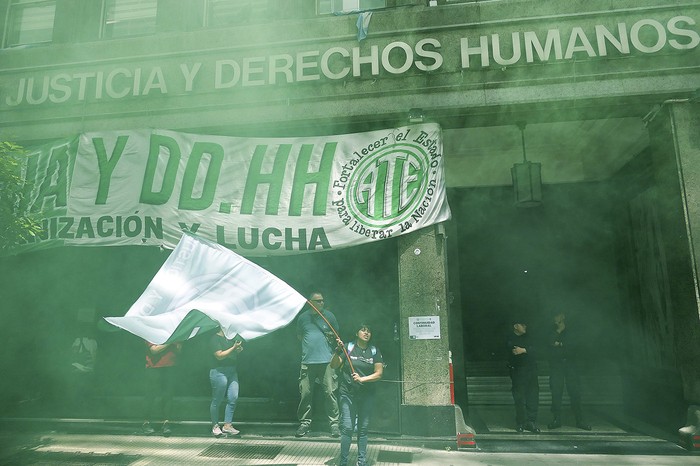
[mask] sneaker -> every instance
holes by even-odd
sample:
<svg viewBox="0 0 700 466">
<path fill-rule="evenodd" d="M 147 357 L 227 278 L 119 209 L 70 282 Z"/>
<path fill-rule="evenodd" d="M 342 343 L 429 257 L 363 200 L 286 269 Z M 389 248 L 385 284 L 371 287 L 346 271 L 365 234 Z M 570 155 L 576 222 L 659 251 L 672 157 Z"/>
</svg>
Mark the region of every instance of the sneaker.
<svg viewBox="0 0 700 466">
<path fill-rule="evenodd" d="M 553 430 L 551 429 L 556 429 L 562 426 L 561 422 L 559 418 L 555 418 L 547 425 L 548 429 Z"/>
<path fill-rule="evenodd" d="M 232 426 L 229 424 L 224 424 L 224 425 L 221 430 L 224 434 L 232 435 L 236 435 L 240 434 L 240 431 L 236 429 Z"/>
<path fill-rule="evenodd" d="M 301 424 L 297 430 L 295 434 L 296 437 L 302 437 L 306 435 L 310 430 L 310 426 L 309 425 Z"/>
<path fill-rule="evenodd" d="M 214 424 L 212 430 L 212 434 L 217 438 L 222 436 L 223 434 L 223 433 L 219 425 L 218 424 Z"/>
<path fill-rule="evenodd" d="M 155 433 L 155 431 L 149 422 L 144 422 L 144 424 L 142 426 L 142 433 L 146 435 L 151 435 Z"/>
<path fill-rule="evenodd" d="M 163 423 L 162 430 L 162 434 L 164 437 L 168 437 L 170 436 L 172 432 L 169 425 L 169 421 L 168 423 L 167 421 Z"/>
<path fill-rule="evenodd" d="M 335 425 L 331 426 L 331 436 L 335 438 L 340 437 L 341 433 L 339 427 Z"/>
<path fill-rule="evenodd" d="M 523 426 L 525 430 L 534 433 L 540 433 L 540 430 L 534 422 L 528 422 Z"/>
</svg>

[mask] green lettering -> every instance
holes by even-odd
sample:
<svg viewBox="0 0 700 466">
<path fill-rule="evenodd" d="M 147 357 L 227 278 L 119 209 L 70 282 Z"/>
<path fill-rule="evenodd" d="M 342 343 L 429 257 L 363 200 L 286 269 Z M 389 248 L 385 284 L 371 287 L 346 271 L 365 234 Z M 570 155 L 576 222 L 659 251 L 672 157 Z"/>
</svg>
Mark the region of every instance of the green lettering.
<svg viewBox="0 0 700 466">
<path fill-rule="evenodd" d="M 280 248 L 281 244 L 279 238 L 282 234 L 280 230 L 276 228 L 271 227 L 264 230 L 262 234 L 262 243 L 265 248 L 269 250 L 275 250 Z M 276 241 L 272 241 L 274 235 Z"/>
<path fill-rule="evenodd" d="M 354 194 L 355 203 L 359 211 L 365 215 L 372 218 L 381 218 L 384 211 L 385 188 L 388 171 L 388 162 L 383 159 L 378 159 L 373 167 L 369 167 L 367 171 L 363 173 Z"/>
<path fill-rule="evenodd" d="M 163 230 L 162 219 L 160 216 L 155 218 L 146 216 L 144 220 L 145 220 L 145 231 L 144 238 L 150 238 L 154 236 L 159 239 L 163 239 Z"/>
<path fill-rule="evenodd" d="M 259 242 L 259 228 L 252 228 L 250 232 L 250 241 L 247 240 L 246 235 L 246 230 L 242 227 L 237 228 L 238 236 L 238 244 L 244 249 L 255 249 Z"/>
<path fill-rule="evenodd" d="M 97 232 L 100 237 L 109 237 L 114 233 L 114 229 L 111 225 L 114 223 L 114 219 L 110 216 L 101 216 L 97 221 Z"/>
<path fill-rule="evenodd" d="M 285 250 L 294 250 L 294 243 L 298 244 L 298 250 L 303 251 L 307 250 L 306 233 L 306 229 L 301 229 L 297 232 L 299 236 L 293 236 L 293 232 L 291 228 L 285 228 Z"/>
<path fill-rule="evenodd" d="M 399 199 L 392 199 L 392 206 L 391 215 L 395 216 L 402 212 L 410 205 L 416 194 L 420 189 L 423 179 L 423 174 L 421 168 L 415 164 L 410 162 L 404 157 L 398 157 L 396 160 L 396 166 L 395 173 L 399 176 L 394 176 L 392 188 L 392 192 L 396 196 L 398 195 Z"/>
<path fill-rule="evenodd" d="M 185 210 L 203 210 L 209 207 L 213 201 L 224 158 L 224 151 L 221 145 L 214 143 L 197 142 L 194 145 L 185 170 L 179 202 L 179 208 Z M 201 189 L 201 195 L 196 199 L 193 194 L 195 183 L 197 182 L 201 164 L 204 154 L 209 154 L 203 185 Z"/>
<path fill-rule="evenodd" d="M 184 231 L 188 231 L 192 233 L 196 233 L 201 225 L 202 224 L 196 223 L 195 223 L 190 226 L 183 222 L 178 222 L 180 229 Z"/>
<path fill-rule="evenodd" d="M 41 174 L 43 179 L 40 185 L 37 197 L 32 206 L 31 212 L 37 212 L 45 209 L 44 202 L 52 198 L 54 203 L 53 207 L 47 207 L 45 213 L 49 214 L 54 213 L 57 209 L 66 207 L 67 203 L 67 195 L 69 171 L 69 156 L 68 151 L 69 145 L 68 144 L 52 148 L 48 163 L 45 168 L 45 172 Z"/>
<path fill-rule="evenodd" d="M 258 145 L 255 150 L 252 158 L 246 181 L 243 197 L 241 204 L 241 214 L 252 214 L 258 187 L 260 184 L 268 184 L 268 192 L 265 213 L 269 215 L 277 215 L 279 207 L 279 201 L 283 184 L 287 162 L 291 148 L 290 144 L 281 144 L 278 148 L 273 165 L 272 173 L 262 173 L 262 165 L 268 146 L 266 145 Z"/>
<path fill-rule="evenodd" d="M 330 249 L 331 247 L 325 232 L 324 228 L 320 227 L 318 228 L 314 228 L 311 232 L 309 243 L 309 250 L 316 250 L 319 246 L 323 249 Z"/>
<path fill-rule="evenodd" d="M 78 224 L 77 230 L 75 236 L 77 238 L 81 238 L 85 236 L 91 238 L 95 238 L 95 233 L 91 221 L 90 217 L 81 217 Z"/>
<path fill-rule="evenodd" d="M 93 138 L 93 144 L 95 148 L 99 170 L 99 181 L 97 193 L 95 200 L 95 205 L 101 205 L 106 204 L 110 186 L 112 173 L 123 152 L 129 137 L 127 136 L 119 136 L 115 144 L 111 157 L 107 156 L 103 138 Z"/>
<path fill-rule="evenodd" d="M 170 137 L 162 135 L 151 134 L 149 153 L 140 198 L 140 203 L 155 205 L 161 205 L 166 203 L 169 199 L 174 188 L 181 154 L 177 141 Z M 161 156 L 161 146 L 167 150 L 167 164 L 162 177 L 161 189 L 158 191 L 154 191 L 154 185 L 158 167 Z"/>
<path fill-rule="evenodd" d="M 315 184 L 315 189 L 313 207 L 313 215 L 325 215 L 326 211 L 328 194 L 329 190 L 333 160 L 337 143 L 334 142 L 325 144 L 318 171 L 314 172 L 309 172 L 309 163 L 314 145 L 310 144 L 303 144 L 300 151 L 295 168 L 294 179 L 291 194 L 289 210 L 289 216 L 301 216 L 304 199 L 305 188 L 307 184 Z"/>
</svg>

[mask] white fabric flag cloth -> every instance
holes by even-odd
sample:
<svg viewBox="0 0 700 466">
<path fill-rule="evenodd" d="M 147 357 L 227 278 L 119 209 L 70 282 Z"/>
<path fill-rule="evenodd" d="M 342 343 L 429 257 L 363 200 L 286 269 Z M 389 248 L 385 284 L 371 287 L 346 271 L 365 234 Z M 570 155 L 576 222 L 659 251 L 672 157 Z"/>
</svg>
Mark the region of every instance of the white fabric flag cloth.
<svg viewBox="0 0 700 466">
<path fill-rule="evenodd" d="M 123 317 L 105 317 L 106 322 L 128 331 L 154 344 L 186 340 L 200 333 L 221 326 L 227 338 L 231 339 L 238 335 L 245 340 L 257 338 L 289 324 L 306 302 L 305 298 L 286 283 L 264 269 L 218 244 L 185 232 L 174 250 L 143 293 Z"/>
</svg>

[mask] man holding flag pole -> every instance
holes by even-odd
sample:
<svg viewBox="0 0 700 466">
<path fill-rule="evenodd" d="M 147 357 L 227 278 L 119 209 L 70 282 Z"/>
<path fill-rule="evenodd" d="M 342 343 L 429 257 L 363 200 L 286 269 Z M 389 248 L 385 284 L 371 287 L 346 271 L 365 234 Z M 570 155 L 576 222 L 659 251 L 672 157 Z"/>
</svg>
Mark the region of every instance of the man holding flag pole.
<svg viewBox="0 0 700 466">
<path fill-rule="evenodd" d="M 323 294 L 316 291 L 309 295 L 309 308 L 300 313 L 297 320 L 297 334 L 302 344 L 302 356 L 299 380 L 300 402 L 298 409 L 299 427 L 295 433 L 296 437 L 303 437 L 309 432 L 312 419 L 312 409 L 314 389 L 317 381 L 321 383 L 323 391 L 325 408 L 331 431 L 331 436 L 340 437 L 339 422 L 339 413 L 336 392 L 338 388 L 338 376 L 336 370 L 330 367 L 330 362 L 336 347 L 335 343 L 339 338 L 337 331 L 339 327 L 335 315 L 325 308 Z"/>
</svg>

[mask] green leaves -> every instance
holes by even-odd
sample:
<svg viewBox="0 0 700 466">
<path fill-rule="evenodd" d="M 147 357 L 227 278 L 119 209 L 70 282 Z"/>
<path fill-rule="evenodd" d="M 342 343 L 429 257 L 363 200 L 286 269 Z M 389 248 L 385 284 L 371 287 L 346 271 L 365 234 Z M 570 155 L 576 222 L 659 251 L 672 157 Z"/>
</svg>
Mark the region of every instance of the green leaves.
<svg viewBox="0 0 700 466">
<path fill-rule="evenodd" d="M 22 147 L 12 142 L 0 141 L 0 253 L 4 254 L 10 252 L 13 246 L 40 233 L 42 229 L 38 221 L 30 214 L 21 210 L 24 198 L 31 191 L 23 176 L 27 155 Z"/>
</svg>

